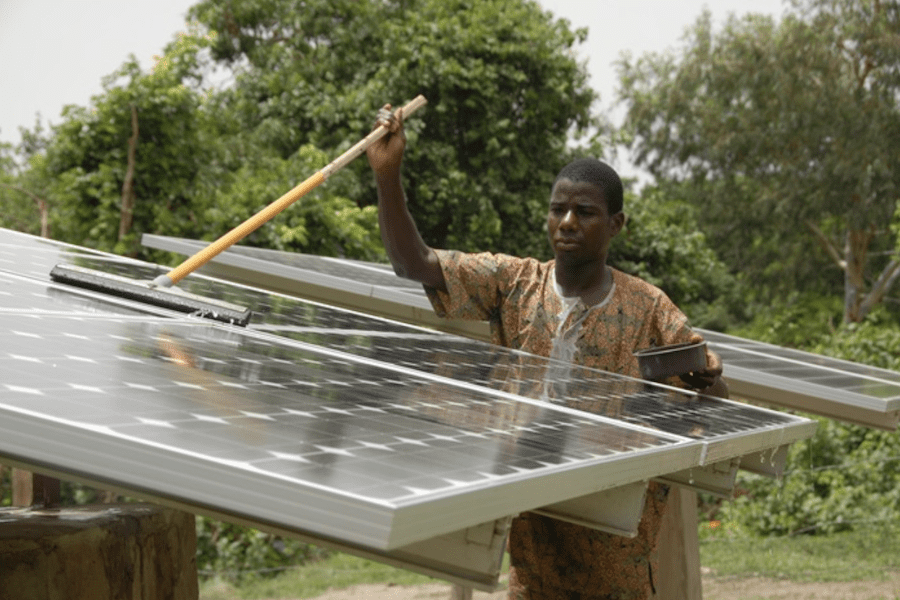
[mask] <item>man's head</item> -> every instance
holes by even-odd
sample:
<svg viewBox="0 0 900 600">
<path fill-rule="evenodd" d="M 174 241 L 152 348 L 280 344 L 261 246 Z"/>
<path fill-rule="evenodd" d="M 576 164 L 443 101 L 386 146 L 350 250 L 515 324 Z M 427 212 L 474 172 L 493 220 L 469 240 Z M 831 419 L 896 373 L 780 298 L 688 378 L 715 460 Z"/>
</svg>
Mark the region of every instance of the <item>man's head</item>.
<svg viewBox="0 0 900 600">
<path fill-rule="evenodd" d="M 549 240 L 556 256 L 558 265 L 595 265 L 598 270 L 605 266 L 609 246 L 612 239 L 624 226 L 625 217 L 621 210 L 623 194 L 621 180 L 611 167 L 595 159 L 578 159 L 565 167 L 555 180 L 551 194 L 547 223 Z"/>
<path fill-rule="evenodd" d="M 613 215 L 623 210 L 623 187 L 620 177 L 612 167 L 602 161 L 592 158 L 580 158 L 571 162 L 563 168 L 557 176 L 554 185 L 561 179 L 568 179 L 576 183 L 585 182 L 590 183 L 598 187 L 604 196 L 609 214 Z"/>
</svg>

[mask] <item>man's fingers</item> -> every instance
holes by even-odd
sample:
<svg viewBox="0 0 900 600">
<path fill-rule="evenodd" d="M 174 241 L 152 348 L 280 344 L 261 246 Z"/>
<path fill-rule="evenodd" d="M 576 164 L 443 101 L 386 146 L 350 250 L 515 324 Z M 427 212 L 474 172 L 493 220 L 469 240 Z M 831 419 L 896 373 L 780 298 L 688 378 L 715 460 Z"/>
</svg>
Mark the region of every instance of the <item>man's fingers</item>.
<svg viewBox="0 0 900 600">
<path fill-rule="evenodd" d="M 386 104 L 377 112 L 376 125 L 388 128 L 390 132 L 395 133 L 401 128 L 403 121 L 403 113 L 402 108 L 398 109 L 395 113 L 391 112 L 391 104 Z"/>
</svg>

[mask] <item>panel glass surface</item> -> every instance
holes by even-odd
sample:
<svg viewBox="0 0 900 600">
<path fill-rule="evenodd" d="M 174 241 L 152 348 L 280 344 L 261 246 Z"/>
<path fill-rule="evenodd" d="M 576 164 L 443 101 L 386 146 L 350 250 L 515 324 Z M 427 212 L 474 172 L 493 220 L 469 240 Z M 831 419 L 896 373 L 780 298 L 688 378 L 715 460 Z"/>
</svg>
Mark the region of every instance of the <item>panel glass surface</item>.
<svg viewBox="0 0 900 600">
<path fill-rule="evenodd" d="M 760 379 L 771 376 L 778 376 L 790 379 L 796 383 L 805 383 L 824 386 L 832 390 L 840 390 L 884 400 L 900 400 L 900 373 L 866 365 L 739 338 L 705 330 L 702 335 L 710 342 L 710 347 L 722 357 L 725 368 L 725 375 L 728 376 L 728 367 L 732 366 L 760 372 Z"/>
<path fill-rule="evenodd" d="M 708 397 L 701 397 L 599 371 L 559 364 L 554 367 L 549 360 L 471 340 L 403 325 L 366 316 L 349 320 L 339 312 L 287 309 L 288 300 L 283 309 L 254 319 L 254 327 L 291 339 L 405 367 L 419 372 L 461 381 L 538 400 L 550 400 L 568 407 L 610 417 L 627 423 L 650 427 L 672 434 L 710 441 L 767 427 L 788 424 L 792 418 L 784 414 Z M 355 261 L 343 261 L 338 270 L 332 267 L 336 259 L 324 260 L 290 253 L 234 247 L 226 252 L 253 255 L 288 266 L 322 267 L 329 269 L 328 273 L 354 282 L 368 280 L 379 285 L 407 288 L 424 298 L 421 286 L 400 278 L 387 269 L 372 280 L 367 267 Z M 180 244 L 186 241 L 166 239 Z"/>
<path fill-rule="evenodd" d="M 466 389 L 373 364 L 281 344 L 229 328 L 159 319 L 73 318 L 50 315 L 28 317 L 0 313 L 0 330 L 5 350 L 0 355 L 0 408 L 61 420 L 75 427 L 101 428 L 111 436 L 125 436 L 137 443 L 151 444 L 261 473 L 290 478 L 301 484 L 327 487 L 341 493 L 395 503 L 486 485 L 502 485 L 504 476 L 516 479 L 539 474 L 558 465 L 570 466 L 671 444 L 674 439 L 539 406 L 491 397 L 478 390 Z"/>
<path fill-rule="evenodd" d="M 721 356 L 725 365 L 725 376 L 737 384 L 745 382 L 754 386 L 773 386 L 773 391 L 783 394 L 788 391 L 778 382 L 789 378 L 793 390 L 797 393 L 844 403 L 851 407 L 864 403 L 868 411 L 880 404 L 885 412 L 900 410 L 900 373 L 730 336 L 711 331 L 699 330 L 709 342 L 711 348 Z M 345 280 L 350 285 L 356 281 L 369 281 L 371 269 L 355 261 L 343 261 L 339 269 L 310 257 L 291 253 L 240 247 L 235 247 L 227 252 L 255 257 L 286 266 L 296 266 L 298 278 L 308 277 L 305 272 L 320 269 L 325 273 Z M 421 286 L 398 277 L 387 269 L 370 282 L 385 288 L 392 287 L 416 298 L 409 304 L 428 306 Z M 173 240 L 179 243 L 191 244 L 191 240 Z M 742 369 L 728 371 L 728 365 Z M 338 259 L 327 259 L 333 263 Z"/>
<path fill-rule="evenodd" d="M 708 440 L 777 425 L 787 425 L 793 421 L 791 416 L 738 403 L 681 392 L 674 389 L 599 371 L 554 362 L 547 359 L 461 338 L 424 332 L 406 335 L 380 332 L 349 333 L 323 328 L 279 330 L 280 336 L 392 364 L 420 372 L 544 401 L 685 437 Z"/>
<path fill-rule="evenodd" d="M 609 417 L 631 424 L 650 427 L 669 433 L 707 441 L 770 426 L 788 424 L 791 418 L 783 414 L 707 397 L 700 397 L 598 371 L 562 365 L 551 366 L 551 361 L 464 338 L 437 333 L 391 321 L 200 277 L 189 277 L 180 284 L 181 289 L 203 296 L 214 297 L 251 308 L 254 312 L 250 328 L 294 340 L 452 380 L 464 382 L 537 400 L 551 400 L 571 408 Z M 155 266 L 125 263 L 104 258 L 80 257 L 76 263 L 89 268 L 145 280 L 151 280 L 158 272 Z M 348 274 L 360 268 L 354 263 L 347 263 L 341 272 Z"/>
</svg>

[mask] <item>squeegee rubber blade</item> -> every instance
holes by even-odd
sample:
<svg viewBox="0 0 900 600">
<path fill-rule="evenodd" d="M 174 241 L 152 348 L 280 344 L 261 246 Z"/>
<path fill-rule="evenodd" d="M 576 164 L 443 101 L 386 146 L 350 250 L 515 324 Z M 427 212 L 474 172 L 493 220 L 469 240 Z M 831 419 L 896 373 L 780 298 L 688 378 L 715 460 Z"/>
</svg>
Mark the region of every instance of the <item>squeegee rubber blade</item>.
<svg viewBox="0 0 900 600">
<path fill-rule="evenodd" d="M 71 265 L 56 265 L 49 275 L 54 281 L 96 291 L 185 313 L 194 314 L 221 322 L 245 326 L 249 323 L 252 313 L 249 309 L 233 304 L 205 298 L 173 288 L 151 287 L 149 283 L 141 282 L 118 276 Z"/>
</svg>

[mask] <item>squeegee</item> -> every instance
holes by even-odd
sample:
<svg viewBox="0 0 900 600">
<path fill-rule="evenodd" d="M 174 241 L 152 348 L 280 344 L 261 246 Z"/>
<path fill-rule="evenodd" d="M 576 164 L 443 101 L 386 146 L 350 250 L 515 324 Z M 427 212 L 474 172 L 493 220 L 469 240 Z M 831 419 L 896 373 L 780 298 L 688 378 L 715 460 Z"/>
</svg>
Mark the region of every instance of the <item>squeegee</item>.
<svg viewBox="0 0 900 600">
<path fill-rule="evenodd" d="M 49 276 L 55 281 L 110 294 L 182 312 L 190 313 L 224 322 L 245 326 L 251 318 L 251 311 L 241 306 L 185 292 L 173 287 L 185 277 L 266 223 L 352 161 L 389 131 L 385 126 L 378 126 L 363 139 L 319 171 L 221 237 L 204 248 L 167 273 L 161 275 L 150 281 L 138 281 L 73 265 L 55 265 Z M 424 96 L 419 95 L 401 109 L 404 119 L 426 103 Z"/>
</svg>

